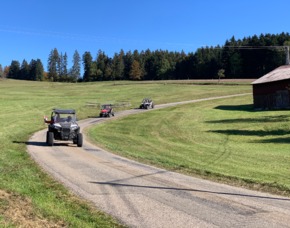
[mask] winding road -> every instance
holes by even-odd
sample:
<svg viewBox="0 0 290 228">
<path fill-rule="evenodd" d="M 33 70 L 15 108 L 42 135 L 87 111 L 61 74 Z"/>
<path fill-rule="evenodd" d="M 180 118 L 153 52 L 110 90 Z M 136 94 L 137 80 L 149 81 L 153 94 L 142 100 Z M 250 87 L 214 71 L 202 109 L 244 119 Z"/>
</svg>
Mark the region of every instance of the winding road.
<svg viewBox="0 0 290 228">
<path fill-rule="evenodd" d="M 74 145 L 61 142 L 56 142 L 54 147 L 45 146 L 46 129 L 36 133 L 30 138 L 27 148 L 30 155 L 46 171 L 78 195 L 90 201 L 99 209 L 115 217 L 122 223 L 130 227 L 167 227 L 247 227 L 290 227 L 290 198 L 253 191 L 183 175 L 139 163 L 110 153 L 88 142 L 84 136 L 84 146 L 80 148 Z M 160 105 L 156 105 L 156 109 L 187 103 L 200 102 L 205 100 L 226 98 L 231 96 L 225 96 Z M 107 120 L 100 118 L 90 118 L 79 122 L 82 129 Z M 136 109 L 116 113 L 116 118 L 145 111 Z M 233 96 L 241 96 L 247 94 L 239 94 Z"/>
</svg>

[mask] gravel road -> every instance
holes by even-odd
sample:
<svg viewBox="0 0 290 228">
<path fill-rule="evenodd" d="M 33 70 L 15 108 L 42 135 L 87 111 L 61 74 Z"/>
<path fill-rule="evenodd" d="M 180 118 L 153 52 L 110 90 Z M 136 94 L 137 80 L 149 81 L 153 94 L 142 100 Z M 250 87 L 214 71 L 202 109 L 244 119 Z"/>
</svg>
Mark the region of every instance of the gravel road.
<svg viewBox="0 0 290 228">
<path fill-rule="evenodd" d="M 277 227 L 290 227 L 290 198 L 257 192 L 187 176 L 146 165 L 109 153 L 88 142 L 84 136 L 84 146 L 78 149 L 75 145 L 57 141 L 53 147 L 45 146 L 46 129 L 36 133 L 30 138 L 27 148 L 30 155 L 46 171 L 78 195 L 90 201 L 99 209 L 113 216 L 128 227 L 183 227 Z M 92 118 L 80 121 L 81 129 L 108 120 L 99 118 Z M 160 105 L 156 105 L 156 109 L 180 104 L 198 102 L 205 100 L 225 98 L 226 96 Z M 147 111 L 135 109 L 116 113 L 116 117 Z M 235 95 L 240 96 L 245 94 Z"/>
</svg>

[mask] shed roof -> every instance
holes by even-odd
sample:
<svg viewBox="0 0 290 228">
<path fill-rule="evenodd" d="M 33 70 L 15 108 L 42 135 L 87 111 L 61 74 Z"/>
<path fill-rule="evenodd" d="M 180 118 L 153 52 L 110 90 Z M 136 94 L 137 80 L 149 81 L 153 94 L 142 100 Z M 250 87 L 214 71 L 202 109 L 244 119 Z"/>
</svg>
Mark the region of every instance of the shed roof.
<svg viewBox="0 0 290 228">
<path fill-rule="evenodd" d="M 277 68 L 270 72 L 258 79 L 251 83 L 254 84 L 259 84 L 271 82 L 284 80 L 286 79 L 290 79 L 290 65 L 285 65 Z"/>
</svg>

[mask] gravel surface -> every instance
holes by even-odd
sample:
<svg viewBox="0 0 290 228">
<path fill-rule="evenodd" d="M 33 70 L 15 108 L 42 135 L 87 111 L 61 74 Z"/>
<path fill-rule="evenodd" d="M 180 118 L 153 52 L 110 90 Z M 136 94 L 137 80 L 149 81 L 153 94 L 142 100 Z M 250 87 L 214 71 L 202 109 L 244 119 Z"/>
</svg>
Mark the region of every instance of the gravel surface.
<svg viewBox="0 0 290 228">
<path fill-rule="evenodd" d="M 168 171 L 139 163 L 110 153 L 88 142 L 84 135 L 84 144 L 82 148 L 63 142 L 56 142 L 53 147 L 46 146 L 46 129 L 34 134 L 30 139 L 27 147 L 30 154 L 41 167 L 75 193 L 91 202 L 99 209 L 113 216 L 130 227 L 250 227 L 290 227 L 290 198 L 252 191 L 241 188 L 229 186 Z M 79 122 L 82 129 L 95 124 L 109 120 L 104 118 L 91 118 Z M 198 102 L 204 100 L 226 98 L 224 97 L 203 99 L 160 105 L 156 105 L 156 109 L 180 104 Z M 146 111 L 136 109 L 117 113 L 115 117 L 119 117 Z"/>
</svg>

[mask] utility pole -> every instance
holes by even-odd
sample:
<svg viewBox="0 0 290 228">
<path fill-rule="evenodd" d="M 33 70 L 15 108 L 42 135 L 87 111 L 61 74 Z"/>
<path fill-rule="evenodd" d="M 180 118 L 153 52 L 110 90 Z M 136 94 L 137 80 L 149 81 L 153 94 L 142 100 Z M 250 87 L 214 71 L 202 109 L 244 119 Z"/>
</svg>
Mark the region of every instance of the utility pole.
<svg viewBox="0 0 290 228">
<path fill-rule="evenodd" d="M 286 56 L 286 63 L 284 64 L 289 65 L 290 64 L 289 61 L 290 63 L 289 58 L 289 46 L 285 46 Z"/>
</svg>

